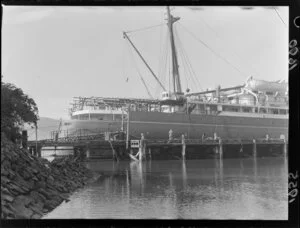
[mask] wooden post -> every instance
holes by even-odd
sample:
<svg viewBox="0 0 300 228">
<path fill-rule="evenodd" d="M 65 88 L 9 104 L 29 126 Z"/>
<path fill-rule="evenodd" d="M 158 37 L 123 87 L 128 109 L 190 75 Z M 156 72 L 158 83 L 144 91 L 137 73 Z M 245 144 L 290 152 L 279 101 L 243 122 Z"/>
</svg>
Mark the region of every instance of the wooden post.
<svg viewBox="0 0 300 228">
<path fill-rule="evenodd" d="M 139 154 L 139 161 L 142 161 L 142 149 L 143 151 L 142 147 L 142 145 L 139 149 L 138 156 Z"/>
<path fill-rule="evenodd" d="M 217 138 L 217 134 L 218 133 L 214 132 L 214 140 L 217 140 L 218 136 Z"/>
<path fill-rule="evenodd" d="M 283 155 L 286 156 L 287 154 L 287 145 L 288 147 L 287 141 L 284 134 L 281 134 L 280 137 L 281 140 L 283 140 L 283 146 L 282 144 L 283 148 Z"/>
<path fill-rule="evenodd" d="M 37 143 L 38 139 L 37 128 L 37 123 L 35 123 L 35 129 L 36 143 L 36 156 L 38 152 L 38 141 Z"/>
<path fill-rule="evenodd" d="M 125 131 L 124 130 L 124 113 L 123 108 L 121 108 L 122 114 L 122 115 L 121 119 L 122 117 L 121 122 L 121 132 Z"/>
<path fill-rule="evenodd" d="M 23 149 L 27 149 L 28 145 L 27 147 L 28 138 L 28 135 L 26 130 L 23 130 L 22 133 L 22 147 Z"/>
<path fill-rule="evenodd" d="M 145 149 L 145 144 L 144 146 L 145 142 L 144 139 L 144 135 L 145 134 L 141 133 L 141 138 L 139 148 L 139 161 L 142 161 L 144 157 Z"/>
<path fill-rule="evenodd" d="M 126 138 L 126 148 L 128 151 L 129 147 L 129 143 L 130 137 L 129 138 L 130 128 L 130 105 L 128 105 L 127 118 L 127 123 Z"/>
<path fill-rule="evenodd" d="M 113 155 L 113 160 L 119 161 L 119 159 L 117 153 L 112 144 L 111 140 L 109 140 L 109 144 L 110 143 Z"/>
<path fill-rule="evenodd" d="M 186 146 L 185 137 L 183 133 L 182 135 L 182 160 L 185 160 Z"/>
<path fill-rule="evenodd" d="M 86 158 L 89 159 L 90 157 L 90 150 L 88 146 L 86 148 Z"/>
<path fill-rule="evenodd" d="M 171 128 L 169 131 L 169 141 L 172 141 L 173 139 L 173 132 Z"/>
<path fill-rule="evenodd" d="M 113 156 L 113 160 L 117 160 L 116 156 L 116 152 L 115 152 L 114 148 L 112 148 Z M 112 143 L 110 141 L 108 142 Z M 111 145 L 112 145 L 113 144 L 111 144 Z"/>
<path fill-rule="evenodd" d="M 151 160 L 151 148 L 149 146 L 148 150 L 149 156 L 149 160 Z"/>
<path fill-rule="evenodd" d="M 40 157 L 41 157 L 41 152 L 42 146 L 38 146 L 40 147 L 37 147 L 37 156 Z"/>
<path fill-rule="evenodd" d="M 266 135 L 266 139 L 268 142 L 269 139 L 269 135 L 267 133 Z"/>
<path fill-rule="evenodd" d="M 223 149 L 222 140 L 223 139 L 219 138 L 219 155 L 220 159 L 223 159 Z"/>
<path fill-rule="evenodd" d="M 286 139 L 284 139 L 283 150 L 284 157 L 285 156 L 287 156 L 287 150 L 288 144 Z"/>
<path fill-rule="evenodd" d="M 256 158 L 257 156 L 257 146 L 256 141 L 257 140 L 253 139 L 253 157 Z"/>
</svg>

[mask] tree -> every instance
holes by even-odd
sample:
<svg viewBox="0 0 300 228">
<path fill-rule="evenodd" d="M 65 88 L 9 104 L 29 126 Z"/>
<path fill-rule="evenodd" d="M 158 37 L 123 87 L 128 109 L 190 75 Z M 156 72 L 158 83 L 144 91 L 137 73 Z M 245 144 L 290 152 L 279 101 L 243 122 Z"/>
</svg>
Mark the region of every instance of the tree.
<svg viewBox="0 0 300 228">
<path fill-rule="evenodd" d="M 22 89 L 18 88 L 14 85 L 10 83 L 1 82 L 1 133 L 4 133 L 8 138 L 14 142 L 21 137 L 20 131 L 22 126 L 26 123 L 36 125 L 38 118 L 38 109 L 34 100 L 27 95 L 23 93 Z"/>
</svg>

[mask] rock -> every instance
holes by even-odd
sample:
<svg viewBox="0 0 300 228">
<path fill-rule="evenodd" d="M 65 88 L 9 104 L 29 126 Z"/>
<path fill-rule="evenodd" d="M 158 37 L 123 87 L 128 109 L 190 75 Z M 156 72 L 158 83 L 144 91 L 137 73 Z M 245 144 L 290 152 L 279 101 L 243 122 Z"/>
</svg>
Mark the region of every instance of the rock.
<svg viewBox="0 0 300 228">
<path fill-rule="evenodd" d="M 53 182 L 54 180 L 53 176 L 51 174 L 48 178 L 48 180 Z"/>
<path fill-rule="evenodd" d="M 50 200 L 48 200 L 45 202 L 44 209 L 45 209 L 49 211 L 53 210 L 57 205 L 58 204 L 54 204 L 56 203 Z"/>
<path fill-rule="evenodd" d="M 47 194 L 51 197 L 57 196 L 59 193 L 57 190 L 52 190 L 51 188 L 47 188 L 46 190 Z"/>
<path fill-rule="evenodd" d="M 5 185 L 11 182 L 10 179 L 9 179 L 6 177 L 1 175 L 1 185 Z"/>
<path fill-rule="evenodd" d="M 24 176 L 25 181 L 26 180 L 30 179 L 34 176 L 30 173 L 25 169 L 26 170 L 22 170 L 24 171 L 20 173 L 23 178 Z"/>
<path fill-rule="evenodd" d="M 15 215 L 17 219 L 27 219 L 31 218 L 31 216 L 33 213 L 31 210 L 25 207 L 17 206 L 15 206 L 14 209 Z"/>
<path fill-rule="evenodd" d="M 37 181 L 39 181 L 37 177 L 35 176 L 33 176 L 32 180 Z"/>
<path fill-rule="evenodd" d="M 10 173 L 6 170 L 7 169 L 2 166 L 1 169 L 1 176 L 8 176 L 9 174 Z"/>
<path fill-rule="evenodd" d="M 14 212 L 7 207 L 3 206 L 5 207 L 2 206 L 1 208 L 2 212 L 3 213 L 5 218 L 8 218 L 6 217 L 11 216 L 13 219 L 14 217 Z"/>
<path fill-rule="evenodd" d="M 8 187 L 13 194 L 16 193 L 22 193 L 22 194 L 27 192 L 25 191 L 21 188 L 15 184 L 14 183 L 10 183 L 8 186 Z"/>
<path fill-rule="evenodd" d="M 58 196 L 62 199 L 66 201 L 66 202 L 71 201 L 69 199 L 69 195 L 68 194 L 60 193 Z"/>
<path fill-rule="evenodd" d="M 56 184 L 58 185 L 55 185 L 55 187 L 58 191 L 63 192 L 68 192 L 68 188 L 67 190 L 63 185 L 60 184 Z"/>
<path fill-rule="evenodd" d="M 11 165 L 11 170 L 16 171 L 17 171 L 18 166 L 17 165 L 17 164 L 13 162 Z"/>
<path fill-rule="evenodd" d="M 1 187 L 1 195 L 2 193 L 6 194 L 11 195 L 11 194 L 8 189 L 2 186 Z"/>
<path fill-rule="evenodd" d="M 15 199 L 10 195 L 4 194 L 1 194 L 1 200 L 5 200 L 6 201 L 11 202 Z"/>
<path fill-rule="evenodd" d="M 22 202 L 25 206 L 28 206 L 33 200 L 32 198 L 27 196 L 21 195 L 17 196 L 14 201 L 14 202 L 18 203 Z"/>
<path fill-rule="evenodd" d="M 34 213 L 31 217 L 31 219 L 39 219 L 43 216 L 40 214 L 35 213 L 35 215 Z"/>
<path fill-rule="evenodd" d="M 8 176 L 12 181 L 14 179 L 16 175 L 15 174 L 12 170 L 8 170 L 9 174 Z"/>
<path fill-rule="evenodd" d="M 38 191 L 39 193 L 45 197 L 45 198 L 49 200 L 51 197 L 43 188 L 40 188 Z"/>
<path fill-rule="evenodd" d="M 57 169 L 53 169 L 53 173 L 56 175 L 59 175 L 60 174 L 58 170 Z"/>
<path fill-rule="evenodd" d="M 14 181 L 15 186 L 16 185 L 24 191 L 24 193 L 28 193 L 29 191 L 32 187 L 30 184 L 30 182 L 24 180 L 21 176 L 17 175 L 16 176 L 16 177 Z"/>
<path fill-rule="evenodd" d="M 4 168 L 10 168 L 11 166 L 11 162 L 10 164 L 9 160 L 6 159 L 1 162 L 1 166 Z M 2 157 L 2 156 L 1 155 L 1 157 Z"/>
<path fill-rule="evenodd" d="M 48 209 L 44 207 L 42 211 L 44 212 L 42 213 L 46 213 L 50 211 Z"/>
<path fill-rule="evenodd" d="M 12 204 L 12 207 L 15 214 L 16 218 L 25 219 L 26 219 L 30 218 L 33 213 L 31 210 L 26 207 L 26 201 L 21 200 L 25 198 L 21 197 L 17 197 Z M 27 202 L 28 204 L 28 201 Z"/>
<path fill-rule="evenodd" d="M 41 188 L 44 189 L 46 188 L 46 183 L 44 181 L 40 181 L 35 184 L 35 189 Z"/>
<path fill-rule="evenodd" d="M 39 172 L 39 171 L 33 168 L 32 170 L 33 174 L 38 174 Z"/>
<path fill-rule="evenodd" d="M 56 207 L 61 204 L 64 199 L 63 199 L 57 195 L 55 196 L 53 196 L 51 200 L 52 202 L 55 206 Z"/>
<path fill-rule="evenodd" d="M 44 207 L 38 207 L 35 205 L 31 205 L 29 208 L 36 214 L 42 216 L 43 215 L 42 208 Z"/>
<path fill-rule="evenodd" d="M 6 140 L 5 143 L 1 138 L 1 194 L 2 218 L 29 218 L 38 219 L 45 213 L 59 205 L 63 200 L 68 201 L 69 194 L 65 194 L 82 186 L 90 173 L 87 169 L 80 164 L 76 159 L 69 157 L 57 158 L 51 163 L 47 160 L 31 156 L 27 150 L 20 149 L 12 143 Z"/>
<path fill-rule="evenodd" d="M 24 179 L 18 175 L 16 175 L 16 177 L 13 183 L 23 190 L 22 194 L 23 193 L 25 193 L 29 192 L 29 189 L 30 187 L 27 181 L 24 181 Z"/>
<path fill-rule="evenodd" d="M 36 191 L 32 191 L 31 190 L 30 195 L 34 201 L 35 202 L 38 204 L 44 204 L 46 200 L 46 196 L 45 198 L 43 195 Z"/>
</svg>

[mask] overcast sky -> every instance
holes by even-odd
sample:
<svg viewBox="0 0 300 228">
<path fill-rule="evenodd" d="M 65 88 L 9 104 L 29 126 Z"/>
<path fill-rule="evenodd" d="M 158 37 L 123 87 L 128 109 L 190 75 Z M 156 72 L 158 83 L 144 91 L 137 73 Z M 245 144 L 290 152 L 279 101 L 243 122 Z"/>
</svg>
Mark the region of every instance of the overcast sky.
<svg viewBox="0 0 300 228">
<path fill-rule="evenodd" d="M 168 48 L 165 20 L 166 7 L 70 7 L 4 6 L 3 15 L 2 38 L 2 69 L 3 81 L 12 83 L 21 88 L 35 100 L 38 106 L 40 116 L 56 118 L 68 118 L 68 109 L 73 96 L 143 97 L 148 98 L 147 92 L 139 76 L 138 71 L 142 75 L 152 95 L 158 97 L 161 91 L 153 77 L 130 46 L 127 40 L 123 39 L 122 31 L 128 31 L 162 24 L 164 25 L 128 34 L 131 39 L 163 83 L 168 89 L 169 81 L 168 65 L 165 61 Z M 288 78 L 288 7 L 255 7 L 251 9 L 243 9 L 239 7 L 172 7 L 172 15 L 181 17 L 180 21 L 175 23 L 177 49 L 183 90 L 189 88 L 194 92 L 209 88 L 214 88 L 219 84 L 223 87 L 242 84 L 251 74 L 255 78 L 274 81 Z M 192 69 L 186 67 L 188 61 L 192 65 Z"/>
</svg>

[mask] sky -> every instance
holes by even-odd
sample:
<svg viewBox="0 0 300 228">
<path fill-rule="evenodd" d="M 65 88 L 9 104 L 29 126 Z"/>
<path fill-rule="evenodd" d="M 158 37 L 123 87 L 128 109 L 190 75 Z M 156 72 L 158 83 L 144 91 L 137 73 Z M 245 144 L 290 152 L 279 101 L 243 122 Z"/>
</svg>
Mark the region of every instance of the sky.
<svg viewBox="0 0 300 228">
<path fill-rule="evenodd" d="M 150 98 L 140 77 L 142 76 L 152 96 L 158 98 L 162 91 L 153 77 L 126 39 L 123 38 L 123 31 L 143 30 L 128 33 L 130 38 L 162 83 L 169 89 L 170 83 L 170 65 L 168 59 L 170 51 L 166 22 L 166 7 L 74 7 L 52 6 L 3 6 L 2 45 L 2 69 L 3 81 L 15 84 L 36 101 L 39 111 L 39 116 L 68 119 L 68 110 L 73 97 L 83 96 L 114 97 L 129 97 Z M 174 26 L 182 87 L 184 91 L 189 88 L 193 93 L 209 88 L 233 86 L 243 84 L 248 77 L 272 81 L 288 78 L 288 7 L 254 7 L 250 10 L 239 7 L 211 7 L 181 6 L 171 8 L 172 14 L 181 18 Z"/>
</svg>

